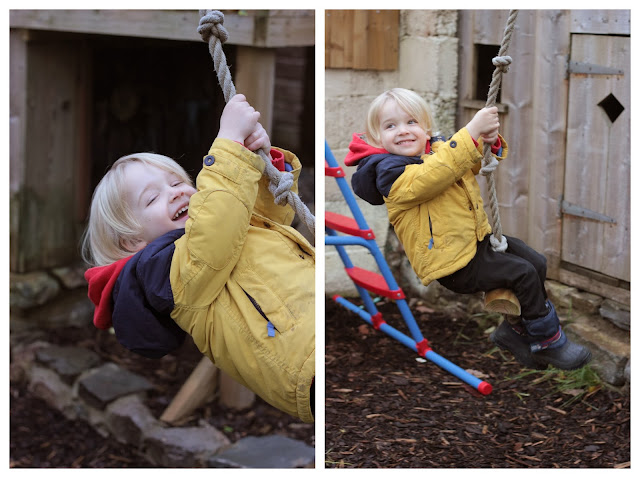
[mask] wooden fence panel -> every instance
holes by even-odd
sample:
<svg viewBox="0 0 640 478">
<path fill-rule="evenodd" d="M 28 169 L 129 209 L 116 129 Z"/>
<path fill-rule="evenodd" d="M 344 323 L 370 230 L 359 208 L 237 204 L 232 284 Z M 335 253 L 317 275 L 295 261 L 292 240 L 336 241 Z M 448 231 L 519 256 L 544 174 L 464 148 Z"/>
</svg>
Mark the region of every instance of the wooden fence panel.
<svg viewBox="0 0 640 478">
<path fill-rule="evenodd" d="M 325 15 L 325 68 L 351 68 L 361 70 L 396 70 L 398 65 L 399 25 L 399 10 L 326 10 Z"/>
</svg>

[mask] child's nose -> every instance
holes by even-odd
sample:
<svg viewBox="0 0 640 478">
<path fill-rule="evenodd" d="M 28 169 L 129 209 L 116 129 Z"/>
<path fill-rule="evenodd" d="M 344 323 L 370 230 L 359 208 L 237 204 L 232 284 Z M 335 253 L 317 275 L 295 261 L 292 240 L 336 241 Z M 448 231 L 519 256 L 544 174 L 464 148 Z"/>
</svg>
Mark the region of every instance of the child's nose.
<svg viewBox="0 0 640 478">
<path fill-rule="evenodd" d="M 181 197 L 185 194 L 184 191 L 174 191 L 172 195 L 171 201 L 175 201 L 177 199 Z"/>
</svg>

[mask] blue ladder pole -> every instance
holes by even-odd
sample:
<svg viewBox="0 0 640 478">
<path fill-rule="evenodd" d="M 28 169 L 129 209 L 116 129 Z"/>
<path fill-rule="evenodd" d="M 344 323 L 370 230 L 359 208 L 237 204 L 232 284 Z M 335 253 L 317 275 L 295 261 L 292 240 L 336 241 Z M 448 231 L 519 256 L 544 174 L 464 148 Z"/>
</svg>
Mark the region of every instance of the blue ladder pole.
<svg viewBox="0 0 640 478">
<path fill-rule="evenodd" d="M 373 316 L 380 315 L 367 290 L 353 282 L 364 304 L 366 311 L 342 297 L 335 295 L 334 300 L 349 310 L 353 311 L 368 323 L 377 329 L 382 331 L 440 367 L 476 389 L 484 395 L 491 393 L 493 387 L 488 383 L 479 379 L 433 351 L 423 337 L 412 313 L 405 300 L 400 298 L 393 299 L 410 331 L 413 339 L 389 325 L 378 316 L 374 324 Z M 400 290 L 375 240 L 362 237 L 348 237 L 338 236 L 337 232 L 329 227 L 325 227 L 328 236 L 325 237 L 325 245 L 334 245 L 346 269 L 354 268 L 344 246 L 351 245 L 364 246 L 372 254 L 389 290 L 396 291 Z M 326 174 L 334 177 L 351 212 L 360 231 L 371 231 L 344 176 L 343 172 L 325 140 L 325 159 L 328 166 L 334 170 Z"/>
<path fill-rule="evenodd" d="M 492 386 L 488 383 L 476 377 L 435 352 L 430 347 L 423 355 L 423 357 L 450 373 L 477 390 L 484 395 L 490 394 L 492 390 Z M 414 352 L 419 353 L 415 342 L 409 337 L 386 323 L 382 323 L 376 328 L 388 335 L 414 351 Z M 374 325 L 369 314 L 347 300 L 340 296 L 336 296 L 332 299 L 338 303 L 357 314 L 370 325 Z"/>
</svg>

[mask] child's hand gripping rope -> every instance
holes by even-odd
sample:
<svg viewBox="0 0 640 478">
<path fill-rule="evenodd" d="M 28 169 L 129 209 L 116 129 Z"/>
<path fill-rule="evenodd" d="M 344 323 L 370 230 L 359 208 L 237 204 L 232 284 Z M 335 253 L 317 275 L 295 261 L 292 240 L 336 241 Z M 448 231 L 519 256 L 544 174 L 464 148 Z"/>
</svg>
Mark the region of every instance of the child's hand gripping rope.
<svg viewBox="0 0 640 478">
<path fill-rule="evenodd" d="M 252 151 L 262 150 L 266 155 L 270 157 L 270 151 L 271 147 L 270 140 L 266 131 L 258 121 L 260 117 L 260 113 L 253 108 L 247 101 L 244 95 L 237 94 L 227 102 L 220 120 L 220 126 L 218 137 L 232 140 L 242 144 L 248 149 Z"/>
</svg>

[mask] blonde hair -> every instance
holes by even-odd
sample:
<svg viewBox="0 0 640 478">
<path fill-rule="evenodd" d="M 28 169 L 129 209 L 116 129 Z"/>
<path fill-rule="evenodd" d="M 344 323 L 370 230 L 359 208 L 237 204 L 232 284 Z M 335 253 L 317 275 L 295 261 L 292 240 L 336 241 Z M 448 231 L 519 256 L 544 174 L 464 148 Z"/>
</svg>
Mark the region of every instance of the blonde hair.
<svg viewBox="0 0 640 478">
<path fill-rule="evenodd" d="M 432 115 L 429 107 L 425 100 L 416 93 L 410 90 L 402 88 L 394 88 L 384 92 L 374 99 L 369 108 L 365 127 L 365 131 L 367 142 L 373 146 L 377 147 L 381 147 L 380 122 L 379 114 L 382 107 L 387 101 L 391 100 L 396 101 L 401 108 L 416 120 L 421 127 L 430 135 L 432 135 L 433 123 Z"/>
<path fill-rule="evenodd" d="M 91 201 L 89 221 L 82 242 L 82 257 L 89 265 L 98 266 L 107 265 L 129 256 L 133 253 L 124 247 L 124 241 L 137 242 L 144 229 L 133 214 L 125 199 L 126 193 L 124 186 L 125 168 L 129 163 L 137 162 L 156 167 L 175 174 L 182 180 L 189 184 L 193 184 L 191 179 L 183 168 L 171 158 L 162 155 L 151 153 L 136 153 L 119 158 L 111 167 L 96 187 Z"/>
</svg>

